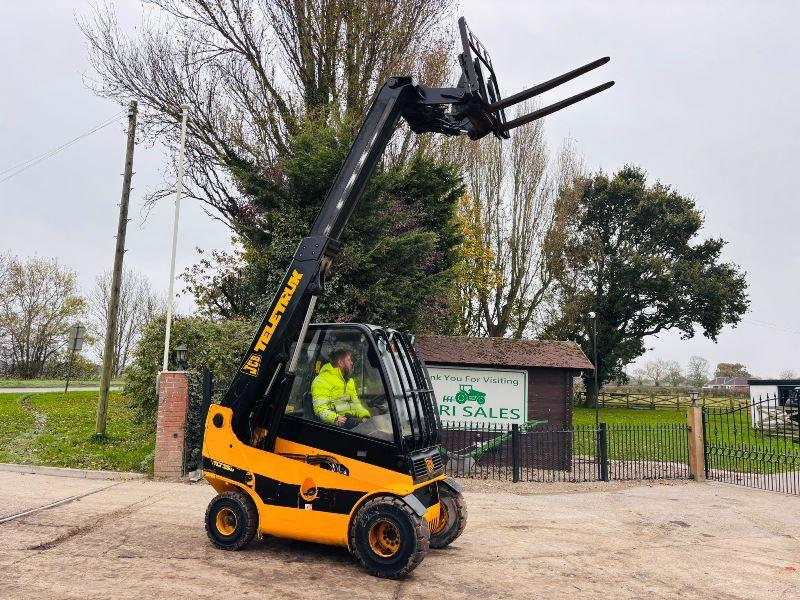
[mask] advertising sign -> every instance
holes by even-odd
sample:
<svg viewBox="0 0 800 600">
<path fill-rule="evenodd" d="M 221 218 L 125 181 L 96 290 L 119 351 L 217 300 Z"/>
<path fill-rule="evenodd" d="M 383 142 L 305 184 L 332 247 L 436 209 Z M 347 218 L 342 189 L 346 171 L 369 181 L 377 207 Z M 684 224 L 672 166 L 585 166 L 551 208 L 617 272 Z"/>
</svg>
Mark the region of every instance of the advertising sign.
<svg viewBox="0 0 800 600">
<path fill-rule="evenodd" d="M 437 400 L 441 419 L 445 422 L 473 423 L 524 424 L 527 418 L 527 372 L 512 370 L 434 366 L 429 365 L 428 370 Z"/>
<path fill-rule="evenodd" d="M 68 346 L 71 351 L 80 351 L 83 345 L 86 329 L 82 324 L 76 324 L 71 326 L 68 332 Z"/>
</svg>

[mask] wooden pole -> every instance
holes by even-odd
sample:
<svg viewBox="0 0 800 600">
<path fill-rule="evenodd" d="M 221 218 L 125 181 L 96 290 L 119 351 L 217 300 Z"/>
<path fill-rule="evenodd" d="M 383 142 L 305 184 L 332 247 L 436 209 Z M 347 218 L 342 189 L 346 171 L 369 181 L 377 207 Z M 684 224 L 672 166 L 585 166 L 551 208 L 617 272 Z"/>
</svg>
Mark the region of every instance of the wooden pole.
<svg viewBox="0 0 800 600">
<path fill-rule="evenodd" d="M 702 410 L 701 406 L 691 406 L 687 408 L 687 416 L 689 451 L 689 465 L 691 478 L 696 481 L 701 482 L 706 480 L 705 471 L 704 446 Z"/>
<path fill-rule="evenodd" d="M 130 192 L 133 172 L 133 158 L 135 142 L 135 134 L 137 110 L 137 102 L 134 100 L 130 102 L 128 114 L 128 129 L 125 164 L 121 199 L 119 207 L 119 217 L 109 303 L 104 344 L 103 361 L 96 422 L 96 435 L 100 436 L 105 435 L 108 396 L 114 362 L 114 350 L 119 306 L 120 288 L 121 288 Z"/>
</svg>

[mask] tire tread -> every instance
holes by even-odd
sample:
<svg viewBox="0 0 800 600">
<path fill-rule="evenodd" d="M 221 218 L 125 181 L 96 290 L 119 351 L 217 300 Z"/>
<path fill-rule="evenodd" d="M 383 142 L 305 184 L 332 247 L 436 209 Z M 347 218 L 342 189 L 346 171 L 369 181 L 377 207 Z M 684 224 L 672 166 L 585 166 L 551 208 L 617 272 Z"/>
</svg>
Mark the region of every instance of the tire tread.
<svg viewBox="0 0 800 600">
<path fill-rule="evenodd" d="M 211 542 L 219 549 L 231 551 L 237 551 L 246 547 L 252 540 L 256 533 L 258 522 L 258 512 L 251 498 L 246 493 L 235 491 L 233 492 L 225 492 L 216 496 L 208 505 L 205 515 L 205 526 L 207 534 Z M 240 506 L 246 516 L 245 531 L 233 544 L 223 545 L 218 542 L 214 537 L 210 529 L 210 517 L 213 509 L 218 502 L 224 499 L 230 499 Z"/>
<path fill-rule="evenodd" d="M 382 496 L 365 502 L 359 509 L 351 524 L 349 534 L 349 544 L 355 555 L 365 570 L 372 575 L 383 578 L 396 579 L 403 578 L 416 568 L 423 560 L 429 548 L 430 535 L 427 523 L 421 518 L 403 501 L 399 497 Z M 377 569 L 361 555 L 359 546 L 354 539 L 359 520 L 363 520 L 368 513 L 368 509 L 383 504 L 388 504 L 398 508 L 408 516 L 415 533 L 415 547 L 411 556 L 402 569 L 390 573 Z"/>
<path fill-rule="evenodd" d="M 466 503 L 461 493 L 451 491 L 447 488 L 440 489 L 447 489 L 446 495 L 453 499 L 460 517 L 458 527 L 450 531 L 442 532 L 445 534 L 441 536 L 430 535 L 430 547 L 434 549 L 441 549 L 447 547 L 461 535 L 465 529 L 468 515 Z"/>
</svg>

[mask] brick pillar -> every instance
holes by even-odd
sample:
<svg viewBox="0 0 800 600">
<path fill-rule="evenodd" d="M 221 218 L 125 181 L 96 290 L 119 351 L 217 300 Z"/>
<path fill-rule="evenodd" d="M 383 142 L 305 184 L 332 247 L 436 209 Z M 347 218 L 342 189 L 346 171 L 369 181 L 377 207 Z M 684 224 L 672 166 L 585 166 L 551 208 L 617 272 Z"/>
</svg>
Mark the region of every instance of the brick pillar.
<svg viewBox="0 0 800 600">
<path fill-rule="evenodd" d="M 182 477 L 184 448 L 185 426 L 188 404 L 188 380 L 186 371 L 167 371 L 160 373 L 158 384 L 158 406 L 156 440 L 154 463 L 154 477 Z"/>
</svg>

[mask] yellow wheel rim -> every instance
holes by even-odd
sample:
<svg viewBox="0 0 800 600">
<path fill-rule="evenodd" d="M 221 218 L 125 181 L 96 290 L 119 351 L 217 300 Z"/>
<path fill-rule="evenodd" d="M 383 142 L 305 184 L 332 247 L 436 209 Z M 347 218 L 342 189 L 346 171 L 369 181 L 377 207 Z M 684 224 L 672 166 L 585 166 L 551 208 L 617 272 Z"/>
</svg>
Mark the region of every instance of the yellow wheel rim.
<svg viewBox="0 0 800 600">
<path fill-rule="evenodd" d="M 237 524 L 237 518 L 235 513 L 229 508 L 226 507 L 219 510 L 216 517 L 216 528 L 223 536 L 230 536 L 235 532 Z"/>
<path fill-rule="evenodd" d="M 447 524 L 447 511 L 446 507 L 444 503 L 440 503 L 440 514 L 438 520 L 434 521 L 430 529 L 430 533 L 433 535 L 437 534 L 444 530 Z"/>
<path fill-rule="evenodd" d="M 390 557 L 396 554 L 400 548 L 401 538 L 400 534 L 396 527 L 388 521 L 383 520 L 377 522 L 372 525 L 369 531 L 369 541 L 371 549 L 378 555 L 384 558 Z"/>
</svg>

